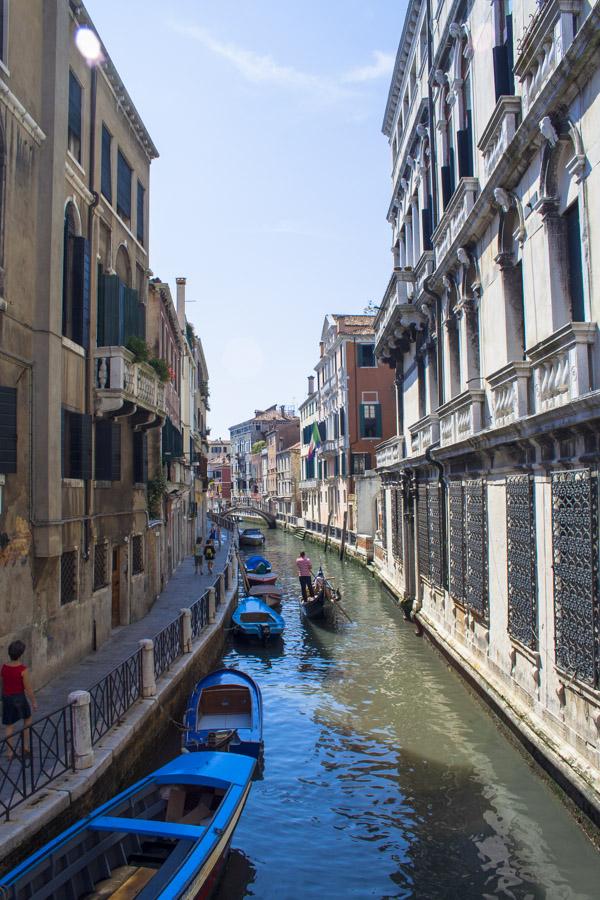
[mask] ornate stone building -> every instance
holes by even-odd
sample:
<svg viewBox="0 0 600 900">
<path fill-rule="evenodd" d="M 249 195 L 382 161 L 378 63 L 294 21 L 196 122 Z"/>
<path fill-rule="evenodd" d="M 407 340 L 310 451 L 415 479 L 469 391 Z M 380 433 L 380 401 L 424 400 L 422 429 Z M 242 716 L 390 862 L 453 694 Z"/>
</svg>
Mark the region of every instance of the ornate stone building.
<svg viewBox="0 0 600 900">
<path fill-rule="evenodd" d="M 392 196 L 387 218 L 392 226 L 394 266 L 375 324 L 377 355 L 396 371 L 398 433 L 377 449 L 377 467 L 383 482 L 380 504 L 383 534 L 375 555 L 380 572 L 449 655 L 486 691 L 514 723 L 598 810 L 600 707 L 598 468 L 600 456 L 600 349 L 597 324 L 600 314 L 600 177 L 599 173 L 600 3 L 572 0 L 425 3 L 410 0 L 382 126 L 392 151 Z"/>
</svg>

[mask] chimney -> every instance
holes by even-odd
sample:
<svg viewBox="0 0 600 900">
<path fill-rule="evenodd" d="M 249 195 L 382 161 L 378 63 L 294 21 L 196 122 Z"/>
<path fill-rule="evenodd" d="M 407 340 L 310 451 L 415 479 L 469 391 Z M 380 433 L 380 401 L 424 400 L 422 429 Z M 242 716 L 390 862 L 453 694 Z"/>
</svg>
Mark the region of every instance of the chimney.
<svg viewBox="0 0 600 900">
<path fill-rule="evenodd" d="M 186 320 L 185 313 L 185 295 L 186 277 L 176 277 L 177 293 L 177 314 L 179 323 L 182 331 L 185 331 Z"/>
<path fill-rule="evenodd" d="M 280 412 L 282 417 L 285 417 L 285 407 L 286 406 L 282 405 L 280 407 Z"/>
<path fill-rule="evenodd" d="M 314 392 L 314 376 L 310 375 L 312 376 L 308 376 L 308 395 L 311 396 Z"/>
</svg>

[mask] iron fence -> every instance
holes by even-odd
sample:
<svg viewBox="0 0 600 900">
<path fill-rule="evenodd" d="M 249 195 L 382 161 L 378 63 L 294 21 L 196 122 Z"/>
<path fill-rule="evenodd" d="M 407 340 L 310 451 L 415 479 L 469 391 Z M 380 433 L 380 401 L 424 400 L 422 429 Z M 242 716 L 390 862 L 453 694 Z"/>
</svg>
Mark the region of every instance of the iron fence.
<svg viewBox="0 0 600 900">
<path fill-rule="evenodd" d="M 96 743 L 115 723 L 120 722 L 123 716 L 139 698 L 142 692 L 141 675 L 141 648 L 113 670 L 99 682 L 89 689 L 91 699 L 90 708 L 92 744 Z"/>
<path fill-rule="evenodd" d="M 205 626 L 208 622 L 208 592 L 206 592 L 190 607 L 191 611 L 191 622 L 192 638 L 197 638 Z"/>
<path fill-rule="evenodd" d="M 214 585 L 215 595 L 215 607 L 218 608 L 221 602 L 221 578 L 219 577 L 216 581 Z"/>
<path fill-rule="evenodd" d="M 157 678 L 170 668 L 174 661 L 183 653 L 182 638 L 182 620 L 180 615 L 157 634 L 154 638 L 154 668 L 155 678 Z"/>
<path fill-rule="evenodd" d="M 71 706 L 67 705 L 40 719 L 29 727 L 14 734 L 11 738 L 0 741 L 0 810 L 8 821 L 11 810 L 64 773 L 73 769 L 73 750 L 72 711 Z"/>
</svg>

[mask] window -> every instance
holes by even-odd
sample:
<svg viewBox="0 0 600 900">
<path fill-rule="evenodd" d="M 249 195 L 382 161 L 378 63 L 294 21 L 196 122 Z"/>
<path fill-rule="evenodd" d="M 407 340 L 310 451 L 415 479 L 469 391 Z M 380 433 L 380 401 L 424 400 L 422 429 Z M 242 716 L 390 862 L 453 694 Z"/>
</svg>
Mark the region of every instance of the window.
<svg viewBox="0 0 600 900">
<path fill-rule="evenodd" d="M 147 453 L 147 437 L 145 433 L 140 431 L 133 434 L 133 482 L 139 484 L 145 484 L 148 480 Z"/>
<path fill-rule="evenodd" d="M 139 242 L 143 245 L 144 243 L 144 206 L 145 190 L 138 179 L 137 186 L 137 216 L 136 235 Z"/>
<path fill-rule="evenodd" d="M 341 436 L 345 436 L 345 411 L 343 407 L 339 411 L 339 432 Z"/>
<path fill-rule="evenodd" d="M 95 446 L 95 480 L 100 481 L 121 481 L 121 425 L 108 420 L 101 420 L 96 423 Z"/>
<path fill-rule="evenodd" d="M 102 127 L 101 150 L 101 192 L 111 204 L 112 202 L 112 165 L 111 154 L 112 136 L 104 124 Z"/>
<path fill-rule="evenodd" d="M 566 230 L 568 254 L 568 273 L 571 304 L 571 317 L 573 321 L 586 321 L 583 281 L 583 266 L 581 250 L 581 240 L 578 205 L 578 200 L 566 210 L 563 217 L 566 222 Z"/>
<path fill-rule="evenodd" d="M 379 403 L 364 403 L 360 405 L 360 436 L 367 438 L 380 438 L 382 434 L 381 423 L 381 407 Z"/>
<path fill-rule="evenodd" d="M 87 348 L 89 344 L 90 291 L 90 259 L 89 242 L 84 238 L 75 234 L 74 211 L 70 203 L 65 213 L 63 255 L 63 287 L 62 334 L 79 345 Z"/>
<path fill-rule="evenodd" d="M 95 544 L 94 553 L 93 591 L 95 591 L 104 587 L 108 584 L 107 571 L 107 544 L 105 542 Z"/>
<path fill-rule="evenodd" d="M 82 116 L 82 88 L 79 82 L 71 70 L 69 70 L 69 89 L 68 112 L 68 149 L 77 161 L 81 163 L 81 140 L 82 124 L 81 120 Z"/>
<path fill-rule="evenodd" d="M 494 0 L 494 14 L 495 44 L 493 48 L 493 65 L 496 102 L 501 96 L 515 94 L 513 68 L 514 64 L 513 33 L 512 0 Z"/>
<path fill-rule="evenodd" d="M 61 430 L 62 444 L 62 477 L 87 480 L 91 478 L 91 440 L 92 420 L 90 415 L 70 411 L 62 407 L 62 426 Z"/>
<path fill-rule="evenodd" d="M 370 469 L 370 454 L 366 453 L 352 453 L 350 458 L 351 466 L 351 475 L 361 475 Z"/>
<path fill-rule="evenodd" d="M 376 364 L 374 348 L 374 344 L 358 344 L 358 367 L 376 367 Z"/>
<path fill-rule="evenodd" d="M 77 551 L 73 550 L 71 551 L 63 552 L 61 556 L 61 589 L 60 600 L 62 605 L 75 601 L 77 598 Z"/>
<path fill-rule="evenodd" d="M 7 52 L 8 42 L 8 0 L 0 0 L 0 59 L 6 66 L 8 63 L 8 56 Z"/>
<path fill-rule="evenodd" d="M 144 559 L 143 536 L 141 535 L 134 535 L 131 542 L 132 562 L 132 574 L 137 575 L 143 573 L 144 569 Z"/>
<path fill-rule="evenodd" d="M 137 290 L 126 286 L 117 275 L 108 275 L 101 273 L 98 282 L 97 331 L 97 346 L 125 346 L 129 338 L 133 336 L 145 339 L 145 317 L 146 309 L 144 304 L 140 302 Z"/>
<path fill-rule="evenodd" d="M 15 473 L 17 469 L 17 389 L 10 387 L 0 387 L 0 473 L 4 474 Z"/>
<path fill-rule="evenodd" d="M 132 181 L 132 170 L 119 149 L 117 161 L 117 213 L 129 223 L 131 219 L 131 203 Z"/>
</svg>

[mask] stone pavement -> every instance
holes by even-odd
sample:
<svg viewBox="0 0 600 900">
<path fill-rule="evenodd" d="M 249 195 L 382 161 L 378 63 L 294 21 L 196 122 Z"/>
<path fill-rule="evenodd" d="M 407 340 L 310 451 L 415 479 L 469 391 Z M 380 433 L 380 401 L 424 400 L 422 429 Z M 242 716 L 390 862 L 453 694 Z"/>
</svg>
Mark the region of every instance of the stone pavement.
<svg viewBox="0 0 600 900">
<path fill-rule="evenodd" d="M 68 693 L 77 690 L 88 690 L 138 649 L 140 639 L 151 638 L 178 616 L 182 608 L 189 607 L 209 587 L 213 585 L 225 566 L 231 536 L 222 528 L 222 546 L 217 551 L 212 575 L 208 576 L 206 560 L 204 564 L 204 575 L 195 575 L 193 556 L 186 557 L 174 572 L 165 588 L 147 614 L 137 622 L 115 629 L 108 641 L 101 645 L 97 651 L 90 654 L 36 691 L 37 710 L 33 718 L 34 722 L 68 703 Z"/>
</svg>

